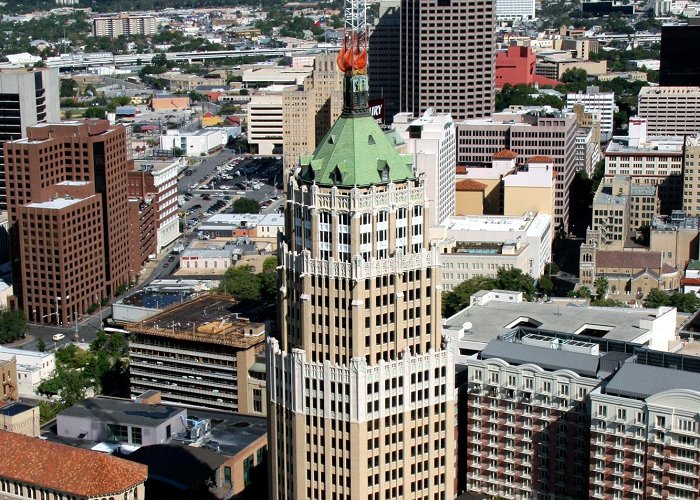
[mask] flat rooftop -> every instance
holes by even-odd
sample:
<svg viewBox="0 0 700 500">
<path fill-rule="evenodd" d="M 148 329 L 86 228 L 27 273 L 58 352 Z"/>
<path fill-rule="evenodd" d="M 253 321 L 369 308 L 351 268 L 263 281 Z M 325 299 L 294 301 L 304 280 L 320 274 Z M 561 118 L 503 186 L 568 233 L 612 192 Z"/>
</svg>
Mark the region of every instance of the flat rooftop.
<svg viewBox="0 0 700 500">
<path fill-rule="evenodd" d="M 539 214 L 532 216 L 523 216 L 519 217 L 503 216 L 451 216 L 440 225 L 450 231 L 487 231 L 510 232 L 525 232 L 532 228 L 542 228 L 551 220 L 550 216 L 543 214 Z"/>
<path fill-rule="evenodd" d="M 265 341 L 265 331 L 263 323 L 253 323 L 247 319 L 240 317 L 236 307 L 238 303 L 230 297 L 219 294 L 204 294 L 194 299 L 178 303 L 143 321 L 122 323 L 129 332 L 162 337 L 185 341 L 191 341 L 224 345 L 242 349 L 247 349 Z"/>
<path fill-rule="evenodd" d="M 648 136 L 646 141 L 637 146 L 629 146 L 629 137 L 625 137 L 615 136 L 610 142 L 605 152 L 606 155 L 613 154 L 652 154 L 662 156 L 681 156 L 683 148 L 684 140 L 684 136 Z"/>
<path fill-rule="evenodd" d="M 477 344 L 486 344 L 517 325 L 526 323 L 539 329 L 565 333 L 595 336 L 607 339 L 634 343 L 639 342 L 648 334 L 649 330 L 640 326 L 641 320 L 652 320 L 657 317 L 657 311 L 653 309 L 611 308 L 578 305 L 576 301 L 554 301 L 550 303 L 516 302 L 504 302 L 491 299 L 484 304 L 474 304 L 445 320 L 445 331 L 459 331 L 467 322 L 471 326 L 460 340 Z"/>
<path fill-rule="evenodd" d="M 10 417 L 18 415 L 32 409 L 37 406 L 19 402 L 14 402 L 4 406 L 0 406 L 0 415 L 4 415 Z"/>
<path fill-rule="evenodd" d="M 186 414 L 186 410 L 180 407 L 171 406 L 162 404 L 153 405 L 138 403 L 123 399 L 101 398 L 88 398 L 62 411 L 59 416 L 75 417 L 99 421 L 111 422 L 148 427 L 156 426 L 180 413 Z"/>
<path fill-rule="evenodd" d="M 44 202 L 33 202 L 25 205 L 25 207 L 30 208 L 42 209 L 59 210 L 81 202 L 86 198 L 72 198 L 57 198 L 53 200 Z"/>
<path fill-rule="evenodd" d="M 188 408 L 188 416 L 211 420 L 212 426 L 208 442 L 202 446 L 216 451 L 221 454 L 229 456 L 235 455 L 260 438 L 267 434 L 267 419 L 263 417 L 258 417 L 235 413 L 231 414 L 205 410 L 197 408 Z"/>
</svg>

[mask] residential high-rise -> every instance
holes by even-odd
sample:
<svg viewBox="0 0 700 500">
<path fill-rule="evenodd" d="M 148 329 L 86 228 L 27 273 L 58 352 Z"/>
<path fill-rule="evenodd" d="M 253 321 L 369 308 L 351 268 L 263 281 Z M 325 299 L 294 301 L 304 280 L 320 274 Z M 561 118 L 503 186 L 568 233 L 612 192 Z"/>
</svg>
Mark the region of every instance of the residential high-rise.
<svg viewBox="0 0 700 500">
<path fill-rule="evenodd" d="M 400 67 L 400 109 L 418 116 L 428 108 L 432 108 L 439 113 L 450 113 L 455 121 L 489 116 L 494 110 L 496 19 L 496 1 L 402 0 L 401 9 L 400 44 L 401 48 Z"/>
<path fill-rule="evenodd" d="M 58 77 L 58 69 L 40 68 L 1 68 L 0 73 L 0 211 L 7 210 L 6 181 L 4 163 L 1 150 L 2 143 L 26 137 L 26 127 L 40 123 L 56 122 L 60 120 Z"/>
<path fill-rule="evenodd" d="M 111 127 L 106 120 L 35 125 L 27 129 L 27 138 L 5 143 L 8 212 L 13 250 L 13 279 L 15 305 L 23 310 L 27 318 L 40 323 L 59 323 L 72 322 L 86 313 L 90 305 L 115 294 L 141 270 L 132 268 L 133 239 L 129 231 L 129 215 L 127 185 L 127 151 L 125 130 L 122 126 Z"/>
<path fill-rule="evenodd" d="M 397 34 L 400 30 L 401 23 L 400 6 L 400 0 L 381 0 L 379 4 L 379 16 L 375 20 L 375 24 L 369 27 L 368 77 L 371 82 L 370 99 L 383 99 L 386 122 L 390 124 L 395 116 L 400 110 L 400 59 L 401 51 L 400 40 Z"/>
<path fill-rule="evenodd" d="M 124 36 L 128 37 L 136 35 L 152 35 L 156 34 L 157 30 L 156 16 L 152 14 L 138 14 L 120 13 L 119 15 L 113 16 L 101 16 L 93 19 L 93 35 L 97 37 L 102 37 L 117 38 L 120 36 Z"/>
<path fill-rule="evenodd" d="M 440 314 L 440 282 L 439 251 L 428 240 L 430 206 L 425 203 L 426 191 L 422 178 L 415 175 L 410 156 L 400 155 L 369 113 L 365 50 L 356 52 L 352 47 L 365 47 L 361 42 L 362 24 L 346 31 L 346 45 L 338 60 L 344 75 L 344 111 L 312 155 L 302 155 L 299 168 L 288 175 L 285 236 L 279 241 L 279 316 L 277 337 L 268 339 L 267 352 L 269 408 L 270 494 L 271 499 L 324 499 L 453 498 L 455 483 L 454 456 L 454 363 L 451 352 L 443 347 Z"/>
<path fill-rule="evenodd" d="M 305 79 L 302 91 L 292 87 L 282 93 L 282 115 L 284 166 L 297 165 L 300 154 L 307 154 L 313 151 L 339 115 L 342 107 L 342 75 L 338 69 L 335 61 L 338 53 L 333 53 L 314 56 L 314 71 Z"/>
</svg>

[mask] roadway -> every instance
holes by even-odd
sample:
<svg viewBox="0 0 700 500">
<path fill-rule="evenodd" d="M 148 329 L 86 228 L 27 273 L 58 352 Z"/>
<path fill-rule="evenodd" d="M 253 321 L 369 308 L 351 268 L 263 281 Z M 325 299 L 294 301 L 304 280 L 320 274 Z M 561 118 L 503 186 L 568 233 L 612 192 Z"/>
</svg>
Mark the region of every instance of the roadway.
<svg viewBox="0 0 700 500">
<path fill-rule="evenodd" d="M 240 191 L 236 189 L 223 190 L 219 189 L 198 189 L 203 185 L 211 186 L 212 179 L 216 176 L 218 167 L 226 163 L 231 159 L 237 157 L 242 158 L 240 162 L 229 174 L 233 174 L 240 169 L 245 167 L 253 161 L 253 157 L 239 155 L 234 151 L 225 149 L 217 154 L 207 157 L 198 165 L 188 167 L 193 171 L 191 176 L 182 175 L 178 181 L 178 194 L 192 193 L 192 197 L 178 209 L 182 212 L 187 212 L 196 205 L 201 205 L 198 209 L 185 217 L 185 224 L 189 219 L 197 218 L 198 222 L 192 227 L 186 227 L 183 236 L 175 242 L 173 246 L 181 246 L 187 247 L 197 236 L 197 227 L 208 218 L 207 209 L 219 200 L 226 201 L 226 205 L 217 212 L 222 213 L 229 209 L 232 202 L 239 197 L 243 196 L 258 202 L 268 200 L 281 193 L 269 182 L 265 183 L 259 190 L 246 190 L 244 195 L 239 195 Z M 170 254 L 163 252 L 156 268 L 150 277 L 139 283 L 143 287 L 155 279 L 166 278 L 177 270 L 177 259 L 170 260 Z M 283 201 L 281 198 L 262 210 L 261 213 L 273 213 L 279 209 Z M 232 186 L 245 180 L 245 176 L 232 175 L 233 179 L 221 181 L 228 186 Z M 222 196 L 231 196 L 229 201 L 224 200 Z M 211 199 L 204 199 L 205 195 Z"/>
</svg>

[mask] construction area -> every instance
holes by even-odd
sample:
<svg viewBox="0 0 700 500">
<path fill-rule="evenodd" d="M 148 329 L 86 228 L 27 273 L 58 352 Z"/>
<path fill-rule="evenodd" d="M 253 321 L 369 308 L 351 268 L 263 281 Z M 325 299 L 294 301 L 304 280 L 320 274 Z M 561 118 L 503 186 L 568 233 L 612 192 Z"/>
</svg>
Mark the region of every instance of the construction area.
<svg viewBox="0 0 700 500">
<path fill-rule="evenodd" d="M 216 294 L 203 294 L 196 298 L 169 306 L 156 315 L 138 322 L 120 323 L 131 335 L 129 350 L 131 393 L 135 396 L 149 390 L 161 391 L 163 403 L 205 408 L 219 411 L 238 412 L 263 415 L 265 411 L 265 381 L 264 364 L 265 324 L 252 322 L 235 312 L 236 301 L 227 296 Z"/>
</svg>

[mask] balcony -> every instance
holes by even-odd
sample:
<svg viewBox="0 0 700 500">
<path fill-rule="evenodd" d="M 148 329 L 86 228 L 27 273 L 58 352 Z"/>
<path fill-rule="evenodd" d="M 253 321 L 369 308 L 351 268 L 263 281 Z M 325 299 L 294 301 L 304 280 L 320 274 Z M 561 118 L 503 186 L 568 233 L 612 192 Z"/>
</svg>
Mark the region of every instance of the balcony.
<svg viewBox="0 0 700 500">
<path fill-rule="evenodd" d="M 685 491 L 691 492 L 698 493 L 698 488 L 694 486 L 676 482 L 672 481 L 670 481 L 667 486 L 670 488 L 679 489 Z"/>
<path fill-rule="evenodd" d="M 687 471 L 671 467 L 671 468 L 668 469 L 668 473 L 684 477 L 696 478 L 697 476 L 697 472 L 695 471 Z"/>
</svg>

